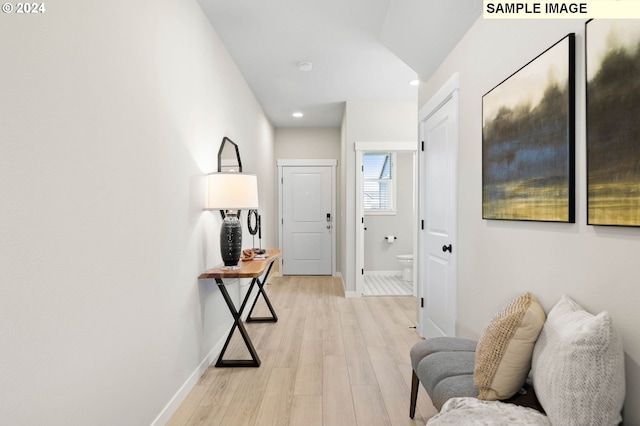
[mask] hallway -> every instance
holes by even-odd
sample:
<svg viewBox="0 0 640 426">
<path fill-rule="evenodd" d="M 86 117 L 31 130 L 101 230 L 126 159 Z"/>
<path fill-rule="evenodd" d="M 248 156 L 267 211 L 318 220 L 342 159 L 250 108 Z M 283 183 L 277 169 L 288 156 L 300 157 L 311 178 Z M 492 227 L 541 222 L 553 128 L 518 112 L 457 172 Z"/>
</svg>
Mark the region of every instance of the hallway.
<svg viewBox="0 0 640 426">
<path fill-rule="evenodd" d="M 418 408 L 414 422 L 408 416 L 411 373 L 409 351 L 412 345 L 420 339 L 413 328 L 416 320 L 416 299 L 410 296 L 372 297 L 345 299 L 340 279 L 324 276 L 310 277 L 289 276 L 272 279 L 266 289 L 279 318 L 277 323 L 247 323 L 246 327 L 263 364 L 258 368 L 209 368 L 170 420 L 169 425 L 376 425 L 422 425 L 436 412 L 423 389 L 419 394 Z M 248 356 L 237 331 L 225 358 L 241 358 Z M 255 315 L 266 314 L 267 309 L 258 303 Z"/>
</svg>

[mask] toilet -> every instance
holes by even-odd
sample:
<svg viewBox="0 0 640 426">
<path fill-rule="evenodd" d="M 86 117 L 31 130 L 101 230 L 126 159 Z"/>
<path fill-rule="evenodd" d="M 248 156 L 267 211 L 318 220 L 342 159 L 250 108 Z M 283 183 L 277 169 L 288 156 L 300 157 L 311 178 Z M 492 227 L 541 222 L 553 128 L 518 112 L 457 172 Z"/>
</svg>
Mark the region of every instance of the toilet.
<svg viewBox="0 0 640 426">
<path fill-rule="evenodd" d="M 397 259 L 403 271 L 403 280 L 408 282 L 412 282 L 413 276 L 413 254 L 405 254 L 403 255 L 397 255 Z"/>
</svg>

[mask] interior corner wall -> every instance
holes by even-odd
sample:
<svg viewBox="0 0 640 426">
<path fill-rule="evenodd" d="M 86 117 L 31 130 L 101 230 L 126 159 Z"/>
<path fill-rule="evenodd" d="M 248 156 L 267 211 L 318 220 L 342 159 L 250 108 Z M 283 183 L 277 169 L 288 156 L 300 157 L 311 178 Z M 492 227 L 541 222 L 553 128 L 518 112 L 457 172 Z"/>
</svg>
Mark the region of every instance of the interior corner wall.
<svg viewBox="0 0 640 426">
<path fill-rule="evenodd" d="M 458 216 L 458 304 L 457 333 L 461 337 L 478 338 L 484 326 L 501 307 L 514 297 L 529 290 L 548 311 L 564 293 L 569 295 L 591 312 L 608 311 L 624 338 L 627 393 L 624 415 L 624 424 L 640 424 L 640 336 L 637 332 L 640 315 L 637 305 L 640 295 L 637 283 L 640 270 L 637 254 L 640 250 L 640 228 L 586 226 L 585 27 L 583 21 L 505 20 L 484 20 L 480 18 L 434 74 L 420 89 L 419 106 L 423 106 L 455 71 L 460 77 L 460 98 Z M 495 86 L 570 32 L 576 33 L 576 224 L 483 220 L 481 182 L 482 96 Z"/>
<path fill-rule="evenodd" d="M 338 242 L 336 250 L 337 268 L 338 273 L 341 277 L 346 289 L 345 281 L 347 260 L 346 259 L 346 241 L 347 237 L 346 226 L 346 214 L 345 210 L 346 206 L 346 179 L 347 169 L 346 165 L 347 159 L 347 112 L 345 107 L 340 129 L 340 159 L 338 163 L 338 186 L 340 189 L 338 196 L 338 229 L 337 227 Z"/>
<path fill-rule="evenodd" d="M 221 215 L 204 211 L 204 174 L 216 170 L 217 152 L 224 135 L 238 143 L 245 171 L 258 174 L 262 214 L 275 221 L 274 129 L 195 0 L 131 0 L 93 1 L 60 0 L 46 5 L 46 12 L 39 15 L 2 14 L 0 30 L 1 79 L 0 96 L 0 301 L 0 425 L 149 425 L 162 416 L 202 367 L 233 323 L 216 284 L 196 279 L 203 270 L 220 263 L 218 236 Z M 265 245 L 275 245 L 275 229 L 265 233 Z M 233 298 L 239 297 L 239 285 L 229 286 Z"/>
<path fill-rule="evenodd" d="M 355 142 L 394 142 L 417 141 L 417 102 L 411 101 L 347 101 L 343 126 L 344 136 L 342 140 L 344 176 L 342 187 L 344 191 L 345 208 L 341 211 L 344 235 L 342 274 L 346 292 L 355 292 L 355 269 L 356 261 L 355 256 L 356 214 L 356 194 L 355 187 L 356 169 Z"/>
</svg>

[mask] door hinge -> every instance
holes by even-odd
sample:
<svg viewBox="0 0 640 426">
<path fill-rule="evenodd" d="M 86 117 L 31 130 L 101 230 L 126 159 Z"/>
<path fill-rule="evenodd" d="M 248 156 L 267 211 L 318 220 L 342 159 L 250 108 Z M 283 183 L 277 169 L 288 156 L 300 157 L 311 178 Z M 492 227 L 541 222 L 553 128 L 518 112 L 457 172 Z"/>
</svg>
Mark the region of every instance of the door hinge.
<svg viewBox="0 0 640 426">
<path fill-rule="evenodd" d="M 424 308 L 424 298 L 421 298 L 421 308 Z"/>
<path fill-rule="evenodd" d="M 363 216 L 361 219 L 361 223 L 364 224 L 364 219 Z"/>
<path fill-rule="evenodd" d="M 361 171 L 364 172 L 364 165 L 361 166 Z"/>
<path fill-rule="evenodd" d="M 364 269 L 361 269 L 361 275 L 364 275 Z"/>
<path fill-rule="evenodd" d="M 421 229 L 424 230 L 424 220 L 421 220 Z"/>
<path fill-rule="evenodd" d="M 424 142 L 425 141 L 422 141 L 421 144 L 421 151 L 424 151 L 424 145 L 425 147 Z"/>
</svg>

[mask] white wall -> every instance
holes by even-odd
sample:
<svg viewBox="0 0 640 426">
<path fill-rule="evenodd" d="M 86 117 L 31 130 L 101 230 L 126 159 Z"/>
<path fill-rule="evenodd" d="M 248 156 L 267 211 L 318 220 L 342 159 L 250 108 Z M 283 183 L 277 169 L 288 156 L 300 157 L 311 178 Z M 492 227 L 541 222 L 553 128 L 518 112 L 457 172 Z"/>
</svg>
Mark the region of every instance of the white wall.
<svg viewBox="0 0 640 426">
<path fill-rule="evenodd" d="M 548 311 L 564 292 L 592 312 L 609 311 L 617 327 L 623 334 L 626 355 L 627 389 L 625 424 L 640 425 L 640 336 L 637 331 L 640 320 L 638 279 L 640 267 L 637 257 L 640 247 L 640 229 L 586 226 L 586 219 L 584 21 L 485 21 L 480 18 L 433 76 L 420 89 L 419 106 L 423 105 L 454 72 L 460 72 L 459 220 L 458 320 L 457 329 L 459 336 L 477 338 L 491 317 L 512 298 L 527 291 L 532 292 Z M 569 32 L 576 32 L 576 108 L 576 224 L 538 223 L 482 220 L 481 167 L 481 98 L 485 93 Z"/>
<path fill-rule="evenodd" d="M 350 292 L 355 291 L 355 229 L 356 224 L 355 215 L 356 198 L 355 191 L 356 164 L 355 153 L 355 142 L 396 142 L 417 141 L 417 103 L 410 101 L 348 101 L 346 107 L 342 130 L 341 147 L 344 158 L 341 168 L 344 173 L 344 202 L 341 207 L 340 214 L 344 226 L 341 230 L 340 241 L 344 243 L 344 251 L 338 263 L 342 268 L 341 272 L 343 277 L 346 291 Z"/>
<path fill-rule="evenodd" d="M 275 131 L 275 159 L 340 159 L 340 128 L 277 128 Z"/>
<path fill-rule="evenodd" d="M 245 171 L 259 173 L 262 214 L 274 221 L 273 128 L 195 0 L 61 0 L 47 4 L 45 15 L 2 15 L 0 29 L 0 130 L 0 361 L 0 425 L 150 425 L 188 380 L 224 336 L 232 320 L 214 283 L 197 281 L 198 274 L 220 262 L 218 243 L 219 215 L 203 211 L 204 173 L 215 170 L 217 150 L 224 135 L 239 143 Z M 266 231 L 266 245 L 275 245 L 275 230 Z M 237 295 L 237 284 L 229 289 Z"/>
</svg>

